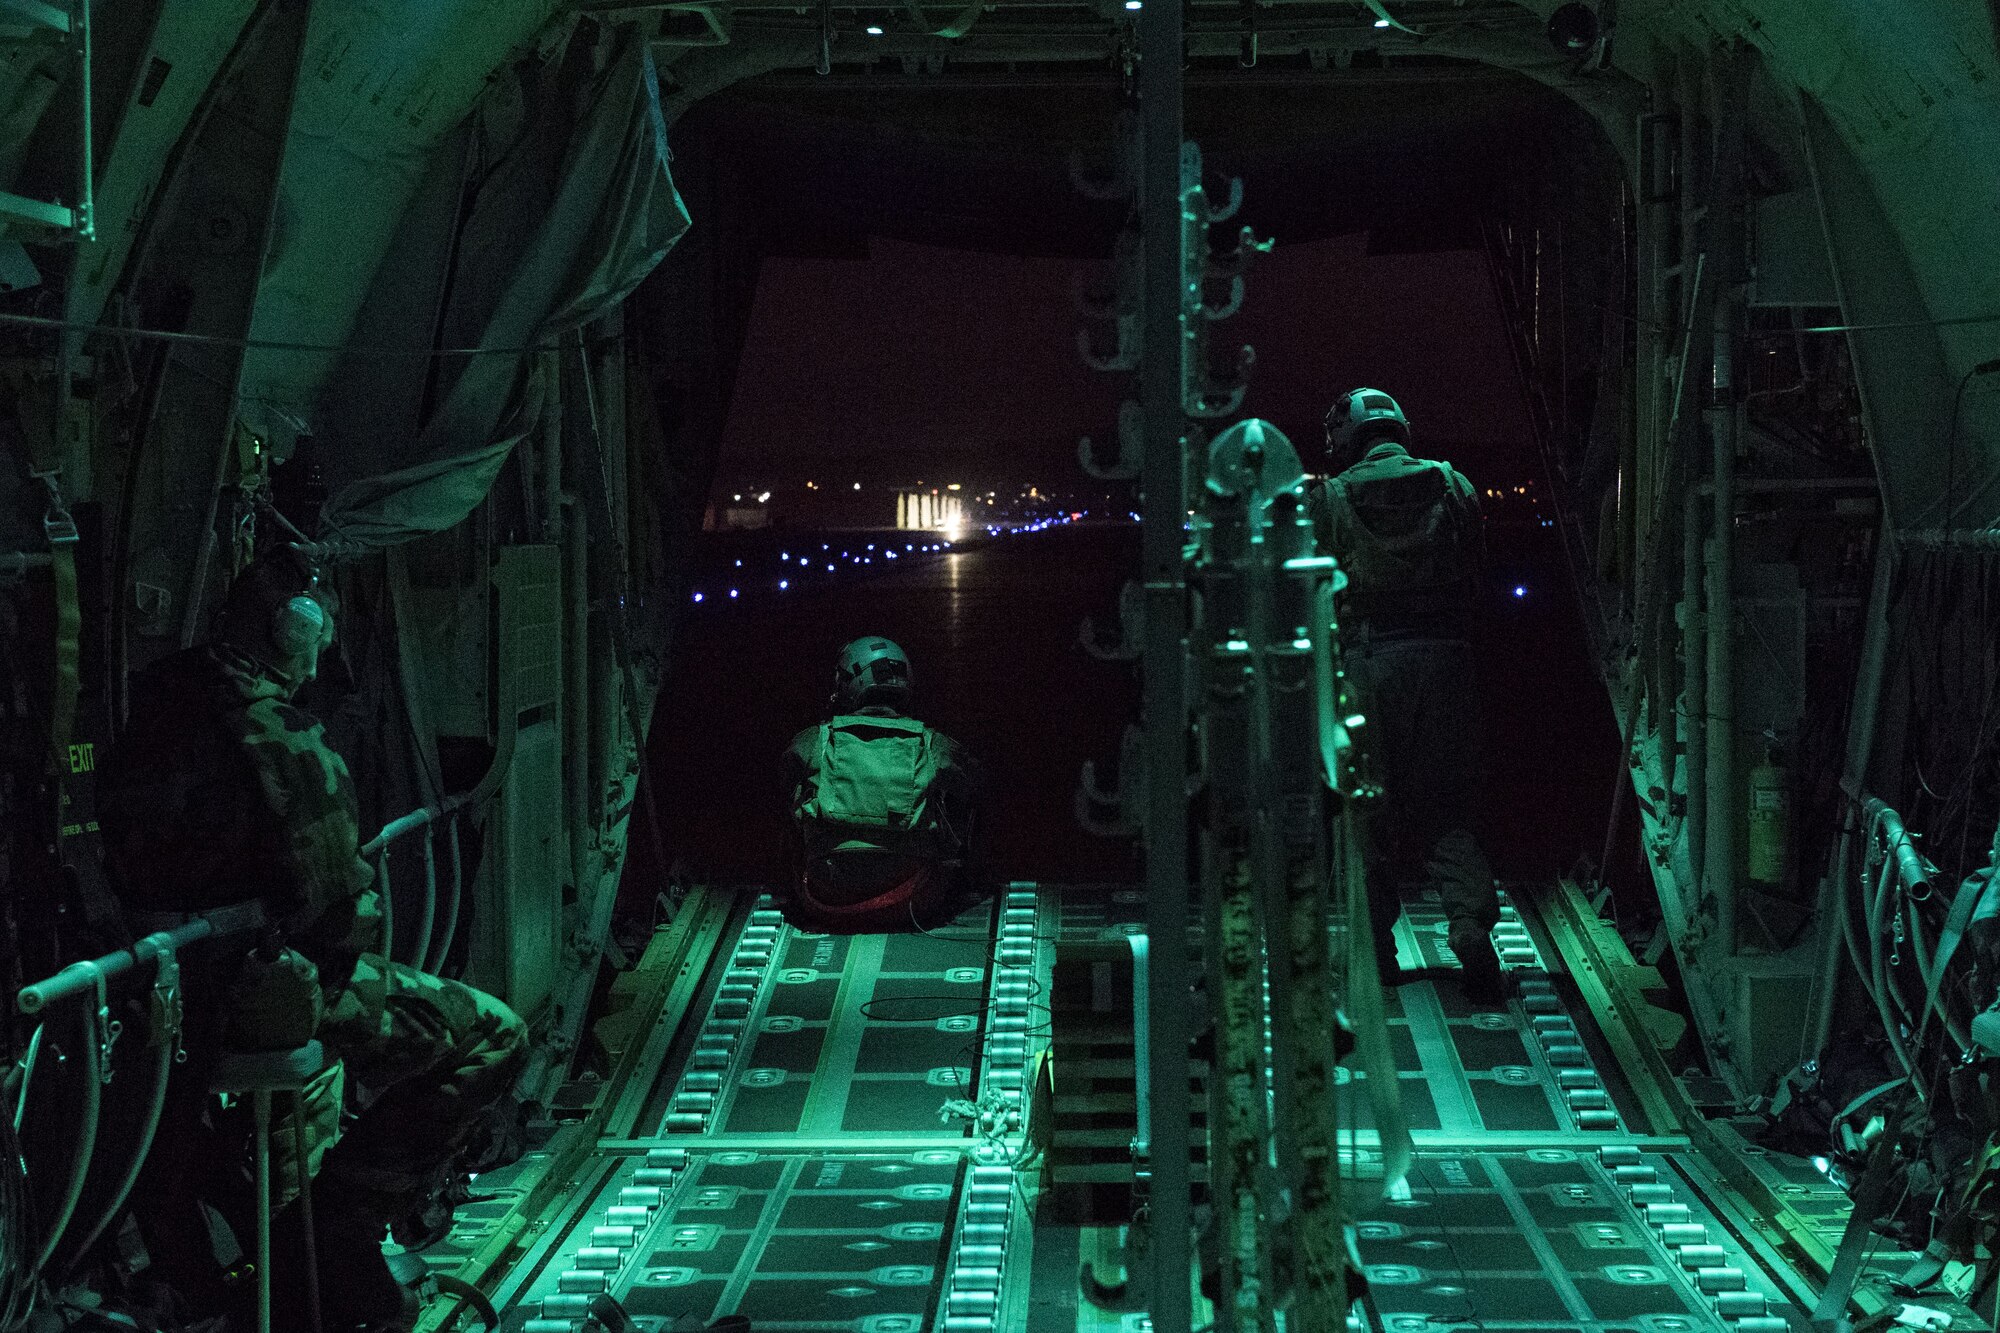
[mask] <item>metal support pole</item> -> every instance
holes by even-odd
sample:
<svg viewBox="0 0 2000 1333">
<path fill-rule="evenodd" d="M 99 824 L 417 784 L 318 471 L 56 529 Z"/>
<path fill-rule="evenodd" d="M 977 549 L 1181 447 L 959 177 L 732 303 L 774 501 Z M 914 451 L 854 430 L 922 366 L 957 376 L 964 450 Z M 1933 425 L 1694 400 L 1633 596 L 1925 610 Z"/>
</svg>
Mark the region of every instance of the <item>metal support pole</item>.
<svg viewBox="0 0 2000 1333">
<path fill-rule="evenodd" d="M 1744 308 L 1747 210 L 1744 179 L 1748 87 L 1754 68 L 1752 53 L 1736 50 L 1723 58 L 1717 69 L 1715 144 L 1707 219 L 1713 240 L 1715 290 L 1710 358 L 1712 369 L 1709 419 L 1712 450 L 1711 558 L 1707 594 L 1707 814 L 1704 829 L 1709 890 L 1715 897 L 1715 950 L 1723 960 L 1734 954 L 1737 921 L 1736 818 L 1739 805 L 1736 754 L 1735 670 L 1734 666 L 1736 453 L 1743 420 L 1733 358 Z"/>
<path fill-rule="evenodd" d="M 259 1087 L 251 1092 L 254 1126 L 254 1167 L 256 1178 L 257 1328 L 260 1333 L 272 1333 L 272 1283 L 271 1279 L 272 1233 L 271 1162 L 270 1142 L 272 1095 L 270 1089 Z"/>
<path fill-rule="evenodd" d="M 102 981 L 108 981 L 147 961 L 177 952 L 202 939 L 252 931 L 263 925 L 266 919 L 262 901 L 253 901 L 198 916 L 168 930 L 139 939 L 132 947 L 87 961 L 71 963 L 57 973 L 22 988 L 15 997 L 16 1012 L 26 1015 L 38 1013 L 52 1003 L 88 992 Z"/>
<path fill-rule="evenodd" d="M 74 21 L 78 49 L 80 120 L 78 128 L 79 146 L 79 190 L 75 216 L 76 233 L 84 242 L 94 242 L 94 150 L 93 137 L 91 0 L 77 0 Z"/>
<path fill-rule="evenodd" d="M 1857 815 L 1860 793 L 1865 789 L 1888 650 L 1890 586 L 1894 577 L 1896 541 L 1886 519 L 1877 540 L 1861 657 L 1858 667 L 1848 722 L 1842 788 L 1848 802 L 1836 852 L 1834 873 L 1822 886 L 1817 923 L 1821 934 L 1821 966 L 1812 1025 L 1813 1052 L 1824 1050 L 1828 1042 L 1837 998 L 1841 937 L 1839 914 L 1843 912 L 1848 874 L 1862 852 L 1856 842 L 1864 833 Z"/>
<path fill-rule="evenodd" d="M 1713 358 L 1714 405 L 1710 414 L 1713 455 L 1711 530 L 1708 543 L 1705 705 L 1707 716 L 1705 859 L 1707 886 L 1715 901 L 1715 945 L 1719 956 L 1728 957 L 1734 950 L 1736 901 L 1735 832 L 1735 758 L 1733 597 L 1736 411 L 1733 388 L 1732 341 L 1735 300 L 1722 296 L 1716 301 Z"/>
<path fill-rule="evenodd" d="M 1151 1326 L 1155 1333 L 1191 1333 L 1193 1313 L 1190 1255 L 1188 956 L 1186 593 L 1183 551 L 1186 502 L 1185 419 L 1182 396 L 1183 302 L 1181 163 L 1183 124 L 1182 0 L 1153 0 L 1141 12 L 1142 230 L 1144 250 L 1142 401 L 1143 477 L 1142 557 L 1146 612 L 1142 715 L 1146 746 L 1145 875 L 1147 903 L 1150 1064 L 1145 1071 L 1152 1131 L 1149 1201 Z"/>
<path fill-rule="evenodd" d="M 1697 883 L 1704 872 L 1708 808 L 1707 767 L 1707 672 L 1702 550 L 1704 529 L 1698 488 L 1690 483 L 1685 490 L 1683 516 L 1683 601 L 1682 606 L 1684 735 L 1686 744 L 1684 840 L 1689 874 Z"/>
</svg>

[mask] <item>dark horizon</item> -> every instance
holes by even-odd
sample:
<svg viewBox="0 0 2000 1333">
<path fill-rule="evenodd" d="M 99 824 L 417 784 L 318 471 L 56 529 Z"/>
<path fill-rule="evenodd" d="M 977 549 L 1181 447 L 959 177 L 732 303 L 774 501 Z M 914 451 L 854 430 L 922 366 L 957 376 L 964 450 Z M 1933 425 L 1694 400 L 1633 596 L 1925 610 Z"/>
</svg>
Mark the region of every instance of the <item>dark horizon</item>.
<svg viewBox="0 0 2000 1333">
<path fill-rule="evenodd" d="M 745 480 L 866 482 L 895 468 L 888 480 L 915 479 L 911 454 L 933 454 L 939 470 L 965 469 L 965 477 L 924 476 L 926 483 L 1025 481 L 1056 488 L 1098 484 L 1076 465 L 1077 439 L 1089 434 L 1105 455 L 1114 440 L 1118 403 L 1137 393 L 1135 376 L 1094 372 L 1077 355 L 1074 262 L 940 249 L 875 237 L 867 259 L 773 258 L 764 262 L 722 448 L 719 477 Z M 1310 469 L 1326 404 L 1338 389 L 1366 383 L 1396 395 L 1410 417 L 1418 451 L 1441 452 L 1477 479 L 1513 480 L 1536 469 L 1529 427 L 1483 256 L 1470 251 L 1370 256 L 1361 235 L 1279 248 L 1253 265 L 1242 314 L 1211 327 L 1216 359 L 1232 341 L 1250 343 L 1258 354 L 1241 414 L 1273 420 L 1292 437 Z"/>
</svg>

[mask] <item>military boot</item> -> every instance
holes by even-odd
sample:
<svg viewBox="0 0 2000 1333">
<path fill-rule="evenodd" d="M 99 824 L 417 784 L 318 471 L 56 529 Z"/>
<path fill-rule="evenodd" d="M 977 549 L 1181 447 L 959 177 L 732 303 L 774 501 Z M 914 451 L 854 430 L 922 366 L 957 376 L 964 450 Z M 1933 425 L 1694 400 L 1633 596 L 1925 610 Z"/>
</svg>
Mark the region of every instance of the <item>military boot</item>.
<svg viewBox="0 0 2000 1333">
<path fill-rule="evenodd" d="M 1481 1007 L 1499 1005 L 1505 998 L 1505 986 L 1498 958 L 1491 940 L 1489 928 L 1474 920 L 1462 919 L 1451 922 L 1446 940 L 1459 961 L 1461 991 L 1469 1001 Z"/>
</svg>

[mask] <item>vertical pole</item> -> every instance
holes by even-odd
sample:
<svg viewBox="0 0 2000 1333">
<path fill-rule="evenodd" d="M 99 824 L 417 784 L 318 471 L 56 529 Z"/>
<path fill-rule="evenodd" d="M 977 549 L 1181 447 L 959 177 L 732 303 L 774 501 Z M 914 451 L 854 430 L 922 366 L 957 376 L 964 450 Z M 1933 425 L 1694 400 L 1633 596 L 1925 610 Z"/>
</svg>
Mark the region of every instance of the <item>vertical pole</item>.
<svg viewBox="0 0 2000 1333">
<path fill-rule="evenodd" d="M 1697 473 L 1684 476 L 1682 633 L 1683 637 L 1683 703 L 1685 714 L 1685 846 L 1690 882 L 1699 882 L 1704 871 L 1705 837 L 1707 814 L 1707 674 L 1703 588 L 1703 526 Z"/>
<path fill-rule="evenodd" d="M 1867 777 L 1890 637 L 1889 618 L 1890 587 L 1895 571 L 1893 525 L 1886 515 L 1877 539 L 1861 656 L 1852 696 L 1846 739 L 1846 755 L 1841 784 L 1844 814 L 1832 873 L 1821 889 L 1817 926 L 1820 932 L 1820 967 L 1811 1026 L 1812 1048 L 1806 1056 L 1826 1049 L 1837 1002 L 1836 987 L 1842 952 L 1840 913 L 1844 911 L 1850 869 L 1856 862 L 1856 844 L 1862 833 L 1856 813 L 1867 789 Z"/>
<path fill-rule="evenodd" d="M 1182 553 L 1186 505 L 1185 420 L 1182 395 L 1183 322 L 1182 130 L 1183 0 L 1148 0 L 1139 19 L 1141 50 L 1143 301 L 1144 351 L 1141 374 L 1143 469 L 1142 567 L 1146 609 L 1142 714 L 1146 748 L 1145 877 L 1148 931 L 1149 1065 L 1145 1072 L 1152 1115 L 1150 1215 L 1152 1329 L 1157 1333 L 1191 1333 L 1193 1312 L 1189 1244 L 1188 916 L 1186 587 Z"/>
<path fill-rule="evenodd" d="M 1736 756 L 1734 639 L 1734 541 L 1736 452 L 1742 413 L 1733 357 L 1743 312 L 1746 250 L 1743 174 L 1748 91 L 1753 55 L 1735 50 L 1718 58 L 1713 167 L 1707 190 L 1709 232 L 1712 237 L 1715 289 L 1710 359 L 1712 368 L 1710 421 L 1713 499 L 1707 615 L 1707 813 L 1704 830 L 1710 892 L 1715 895 L 1715 952 L 1725 960 L 1734 953 L 1737 921 L 1736 818 L 1739 807 Z"/>
<path fill-rule="evenodd" d="M 1727 959 L 1734 951 L 1736 895 L 1735 818 L 1736 812 L 1733 633 L 1733 594 L 1736 412 L 1731 359 L 1734 299 L 1726 296 L 1716 300 L 1713 358 L 1714 408 L 1711 415 L 1713 508 L 1710 522 L 1706 627 L 1707 817 L 1704 828 L 1708 888 L 1716 903 L 1715 950 Z"/>
<path fill-rule="evenodd" d="M 590 863 L 596 839 L 591 760 L 589 548 L 589 527 L 579 506 L 584 483 L 576 474 L 580 456 L 571 446 L 573 396 L 581 389 L 560 351 L 542 352 L 549 389 L 544 411 L 550 422 L 549 445 L 551 477 L 550 510 L 557 518 L 553 533 L 561 548 L 561 565 L 565 588 L 562 639 L 564 764 L 567 836 L 573 882 L 580 886 L 590 883 L 595 872 Z"/>
<path fill-rule="evenodd" d="M 79 186 L 74 221 L 80 239 L 85 242 L 95 242 L 94 213 L 94 161 L 92 88 L 93 60 L 91 21 L 91 0 L 77 0 L 74 18 L 75 35 L 78 47 L 79 79 Z M 64 409 L 69 408 L 65 398 Z"/>
<path fill-rule="evenodd" d="M 257 1328 L 260 1333 L 272 1333 L 271 1295 L 272 1209 L 270 1172 L 271 1090 L 258 1088 L 251 1092 L 255 1140 L 254 1153 L 257 1250 Z"/>
</svg>

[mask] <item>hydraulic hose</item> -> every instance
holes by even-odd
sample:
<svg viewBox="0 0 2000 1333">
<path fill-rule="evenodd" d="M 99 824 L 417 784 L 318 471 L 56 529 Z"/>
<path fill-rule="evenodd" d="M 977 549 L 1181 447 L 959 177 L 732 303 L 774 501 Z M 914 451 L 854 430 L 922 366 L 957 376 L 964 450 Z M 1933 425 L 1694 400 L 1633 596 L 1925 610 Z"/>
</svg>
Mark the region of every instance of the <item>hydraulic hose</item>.
<svg viewBox="0 0 2000 1333">
<path fill-rule="evenodd" d="M 17 1133 L 21 1126 L 46 1024 L 38 1024 L 32 1034 L 23 1060 L 21 1082 L 12 1119 L 13 1128 Z"/>
<path fill-rule="evenodd" d="M 1841 933 L 1858 980 L 1872 1003 L 1877 1003 L 1871 960 L 1862 947 L 1854 925 L 1854 914 L 1850 907 L 1844 881 L 1839 900 Z M 1862 911 L 1865 919 L 1867 912 L 1866 867 L 1865 862 L 1859 873 L 1862 880 Z"/>
<path fill-rule="evenodd" d="M 161 954 L 154 989 L 160 1026 L 154 1035 L 156 1051 L 148 1110 L 130 1162 L 102 1213 L 71 1257 L 72 1267 L 89 1253 L 124 1207 L 146 1163 L 162 1119 L 180 1035 L 179 967 L 173 952 Z"/>
<path fill-rule="evenodd" d="M 395 908 L 389 848 L 385 841 L 376 850 L 376 889 L 380 906 L 383 956 L 392 962 L 395 957 Z M 362 853 L 366 855 L 369 849 L 364 848 Z"/>
<path fill-rule="evenodd" d="M 1895 967 L 1899 965 L 1888 961 L 1883 944 L 1884 937 L 1899 921 L 1892 900 L 1892 893 L 1899 887 L 1894 862 L 1886 859 L 1869 900 L 1869 921 L 1872 946 L 1883 955 L 1877 983 L 1878 991 L 1885 1002 L 1892 1002 L 1904 1023 L 1914 1031 L 1916 1017 L 1905 1000 L 1896 980 Z"/>
<path fill-rule="evenodd" d="M 1890 1046 L 1920 1099 L 1927 1100 L 1917 1077 L 1913 1060 L 1902 1038 L 1896 1016 L 1891 1010 L 1889 986 L 1881 937 L 1883 925 L 1880 909 L 1886 898 L 1886 885 L 1896 872 L 1893 860 L 1885 856 L 1877 881 L 1877 889 L 1866 898 L 1869 925 L 1870 967 L 1875 1003 Z"/>
<path fill-rule="evenodd" d="M 423 962 L 423 971 L 434 974 L 440 973 L 455 938 L 461 911 L 462 883 L 462 861 L 458 818 L 454 815 L 448 825 L 448 842 L 451 866 L 450 886 L 443 925 L 430 955 Z"/>
<path fill-rule="evenodd" d="M 94 1155 L 102 1106 L 102 1062 L 100 1056 L 100 1024 L 106 1021 L 101 977 L 99 983 L 100 1005 L 95 1009 L 87 1004 L 82 1007 L 84 1037 L 81 1055 L 85 1088 L 85 1103 L 70 1166 L 70 1177 L 63 1198 L 30 1271 L 29 1285 L 37 1281 L 56 1251 L 81 1199 Z"/>
<path fill-rule="evenodd" d="M 437 905 L 438 887 L 435 851 L 435 830 L 434 825 L 425 827 L 423 847 L 425 870 L 425 892 L 414 941 L 409 954 L 410 964 L 423 969 L 429 953 L 434 929 Z"/>
</svg>

